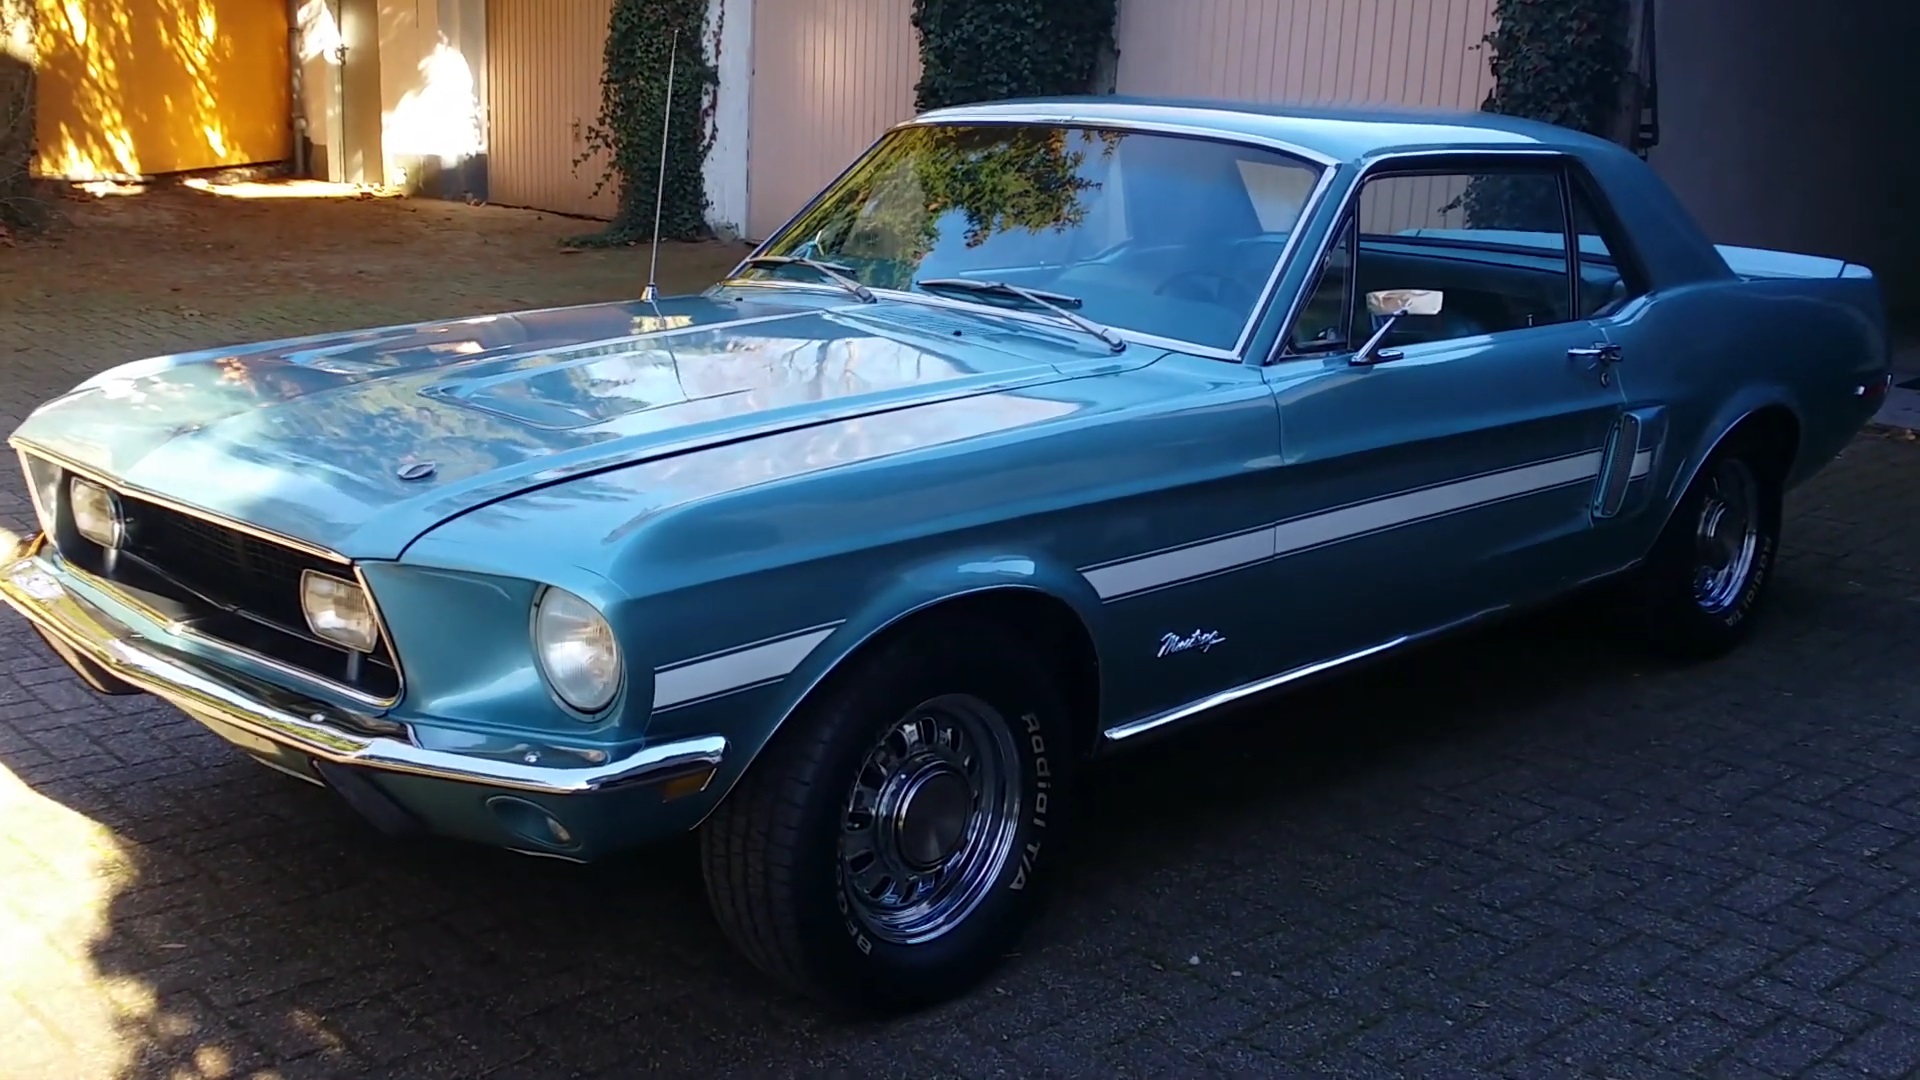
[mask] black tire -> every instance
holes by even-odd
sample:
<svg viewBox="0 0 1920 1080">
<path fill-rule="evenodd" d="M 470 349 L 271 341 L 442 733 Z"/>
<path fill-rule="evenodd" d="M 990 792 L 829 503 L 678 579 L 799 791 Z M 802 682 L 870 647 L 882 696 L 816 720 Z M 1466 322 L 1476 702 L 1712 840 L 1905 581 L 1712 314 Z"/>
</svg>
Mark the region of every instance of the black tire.
<svg viewBox="0 0 1920 1080">
<path fill-rule="evenodd" d="M 895 1014 L 959 996 L 995 969 L 1033 919 L 1060 852 L 1074 762 L 1069 712 L 1054 679 L 1020 638 L 999 626 L 976 620 L 945 620 L 933 628 L 897 635 L 824 685 L 781 729 L 700 832 L 702 870 L 713 912 L 727 937 L 753 964 L 789 988 L 838 1008 Z M 870 777 L 868 754 L 898 723 L 944 695 L 965 695 L 986 705 L 1011 738 L 999 745 L 1019 800 L 1017 813 L 995 816 L 1009 823 L 998 844 L 985 847 L 1009 853 L 978 872 L 974 906 L 950 928 L 927 940 L 904 944 L 877 930 L 854 897 L 842 858 L 842 827 L 856 776 Z"/>
<path fill-rule="evenodd" d="M 1743 643 L 1752 632 L 1773 576 L 1780 541 L 1783 497 L 1780 458 L 1774 447 L 1756 439 L 1734 436 L 1716 450 L 1688 487 L 1645 563 L 1632 578 L 1629 596 L 1636 628 L 1653 651 L 1677 661 L 1707 660 L 1725 655 Z M 1741 486 L 1741 476 L 1751 478 L 1753 546 L 1737 578 L 1704 597 L 1699 583 L 1706 560 L 1698 536 L 1709 504 Z"/>
</svg>

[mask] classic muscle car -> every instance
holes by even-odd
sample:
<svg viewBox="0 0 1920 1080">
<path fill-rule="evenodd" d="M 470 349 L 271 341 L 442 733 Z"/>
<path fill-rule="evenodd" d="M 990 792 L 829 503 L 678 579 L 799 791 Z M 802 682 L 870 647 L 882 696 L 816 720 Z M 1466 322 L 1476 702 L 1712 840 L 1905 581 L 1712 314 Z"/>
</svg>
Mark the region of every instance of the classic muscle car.
<svg viewBox="0 0 1920 1080">
<path fill-rule="evenodd" d="M 1749 635 L 1776 560 L 1783 492 L 1821 469 L 1872 415 L 1890 378 L 1879 285 L 1868 268 L 1830 258 L 1714 245 L 1643 162 L 1612 143 L 1492 115 L 1318 111 L 1096 97 L 947 108 L 895 126 L 725 279 L 697 296 L 579 306 L 332 334 L 141 360 L 104 372 L 38 409 L 12 434 L 41 531 L 9 540 L 0 593 L 95 690 L 158 694 L 265 764 L 326 787 L 375 824 L 582 861 L 696 829 L 714 915 L 747 958 L 788 985 L 854 1007 L 907 1007 L 958 994 L 998 964 L 1055 872 L 1083 763 L 1204 719 L 1216 709 L 1483 619 L 1597 587 L 1644 641 L 1678 657 L 1711 658 Z"/>
</svg>

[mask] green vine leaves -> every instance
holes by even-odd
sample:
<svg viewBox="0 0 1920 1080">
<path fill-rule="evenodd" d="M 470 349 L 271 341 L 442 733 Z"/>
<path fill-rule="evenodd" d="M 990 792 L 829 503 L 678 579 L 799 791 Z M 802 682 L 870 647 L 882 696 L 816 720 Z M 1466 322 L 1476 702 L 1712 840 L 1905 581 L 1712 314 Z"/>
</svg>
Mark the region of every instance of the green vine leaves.
<svg viewBox="0 0 1920 1080">
<path fill-rule="evenodd" d="M 1494 86 L 1483 103 L 1483 111 L 1535 120 L 1602 136 L 1613 126 L 1631 61 L 1628 45 L 1630 12 L 1627 0 L 1494 0 L 1494 29 L 1485 37 Z M 1470 222 L 1507 222 L 1540 219 L 1558 221 L 1558 209 L 1526 205 L 1533 195 L 1502 177 L 1486 177 L 1469 186 L 1460 198 Z"/>
<path fill-rule="evenodd" d="M 1103 49 L 1112 44 L 1117 0 L 913 0 L 911 20 L 919 35 L 923 73 L 916 87 L 915 107 L 921 111 L 952 105 L 1020 97 L 1086 93 L 1092 89 Z"/>
<path fill-rule="evenodd" d="M 566 241 L 572 246 L 619 246 L 651 238 L 656 190 L 662 190 L 660 229 L 663 239 L 695 240 L 709 237 L 703 167 L 712 137 L 706 122 L 711 88 L 717 85 L 717 72 L 704 43 L 708 0 L 616 0 L 610 18 L 603 60 L 601 111 L 585 134 L 586 150 L 574 161 L 576 167 L 604 154 L 605 170 L 595 188 L 596 195 L 610 183 L 618 186 L 617 215 L 603 232 Z M 662 125 L 670 58 L 674 67 L 664 184 L 655 188 L 660 166 Z M 673 35 L 678 30 L 677 55 Z"/>
</svg>

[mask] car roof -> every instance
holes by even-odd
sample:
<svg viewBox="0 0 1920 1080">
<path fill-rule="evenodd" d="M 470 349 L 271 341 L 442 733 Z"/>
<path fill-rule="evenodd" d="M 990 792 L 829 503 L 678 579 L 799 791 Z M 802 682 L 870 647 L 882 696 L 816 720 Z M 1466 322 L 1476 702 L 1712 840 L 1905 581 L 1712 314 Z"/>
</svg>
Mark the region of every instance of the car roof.
<svg viewBox="0 0 1920 1080">
<path fill-rule="evenodd" d="M 923 113 L 916 121 L 1028 120 L 1125 126 L 1163 124 L 1229 137 L 1251 138 L 1289 145 L 1329 162 L 1355 162 L 1385 153 L 1410 151 L 1537 148 L 1586 155 L 1628 153 L 1616 144 L 1566 128 L 1487 112 L 1407 108 L 1399 106 L 1306 106 L 1190 98 L 1090 95 L 1019 99 L 953 107 Z"/>
</svg>

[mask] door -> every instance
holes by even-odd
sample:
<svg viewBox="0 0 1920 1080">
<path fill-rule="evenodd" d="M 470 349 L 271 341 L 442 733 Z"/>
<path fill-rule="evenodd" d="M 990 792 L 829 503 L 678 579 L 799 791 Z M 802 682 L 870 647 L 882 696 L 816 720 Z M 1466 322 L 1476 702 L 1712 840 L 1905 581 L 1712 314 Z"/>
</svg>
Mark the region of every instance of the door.
<svg viewBox="0 0 1920 1080">
<path fill-rule="evenodd" d="M 914 87 L 921 73 L 910 0 L 782 0 L 752 5 L 748 203 L 747 238 L 764 239 L 781 226 L 887 129 L 914 114 Z"/>
<path fill-rule="evenodd" d="M 1444 162 L 1428 157 L 1401 167 L 1377 166 L 1365 178 L 1322 260 L 1320 275 L 1267 374 L 1281 411 L 1284 472 L 1276 509 L 1275 600 L 1297 615 L 1279 643 L 1293 662 L 1311 662 L 1541 596 L 1600 572 L 1605 559 L 1594 539 L 1593 504 L 1625 401 L 1599 325 L 1583 315 L 1569 254 L 1565 167 L 1556 155 L 1480 156 Z M 1389 318 L 1379 313 L 1418 293 L 1437 311 Z"/>
<path fill-rule="evenodd" d="M 13 43 L 0 30 L 0 66 L 22 56 L 37 69 L 35 170 L 43 175 L 81 180 L 128 174 L 161 174 L 282 161 L 287 157 L 289 102 L 288 4 L 272 0 L 243 3 L 180 3 L 175 0 L 25 0 L 24 4 L 0 6 L 27 12 L 26 26 L 37 26 L 37 38 Z M 12 116 L 0 116 L 0 127 L 14 122 Z"/>
<path fill-rule="evenodd" d="M 529 207 L 602 219 L 612 218 L 619 208 L 617 184 L 600 185 L 609 163 L 601 152 L 580 161 L 588 149 L 587 132 L 597 119 L 601 105 L 602 61 L 613 4 L 612 0 L 489 0 L 485 14 L 488 56 L 487 92 L 490 139 L 487 164 L 489 200 L 497 205 Z"/>
</svg>

